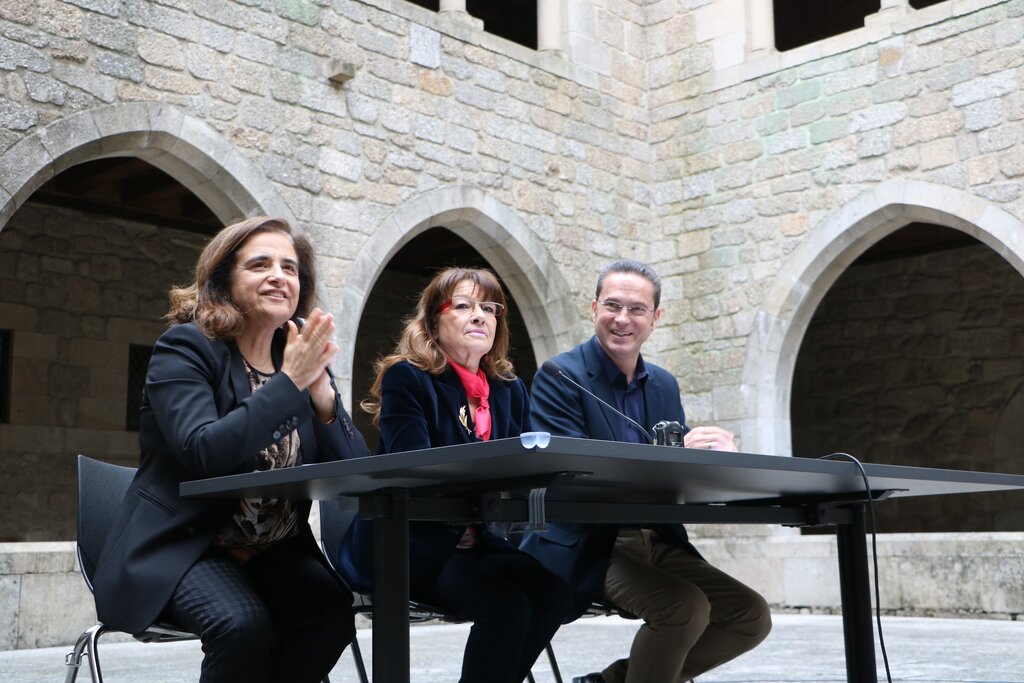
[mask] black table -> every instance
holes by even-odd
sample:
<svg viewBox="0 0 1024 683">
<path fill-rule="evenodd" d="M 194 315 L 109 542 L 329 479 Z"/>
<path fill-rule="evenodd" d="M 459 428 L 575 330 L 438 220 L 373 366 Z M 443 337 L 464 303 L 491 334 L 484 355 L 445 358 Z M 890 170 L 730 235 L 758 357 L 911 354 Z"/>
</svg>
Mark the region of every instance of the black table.
<svg viewBox="0 0 1024 683">
<path fill-rule="evenodd" d="M 373 673 L 375 682 L 409 682 L 408 587 L 408 521 L 528 521 L 541 527 L 546 521 L 648 523 L 666 522 L 836 525 L 848 682 L 877 683 L 864 514 L 868 499 L 1024 489 L 1024 476 L 887 465 L 864 464 L 868 487 L 855 463 L 553 437 L 545 434 L 327 463 L 186 482 L 181 485 L 182 496 L 287 497 L 326 500 L 358 496 L 362 517 L 375 520 L 375 574 Z"/>
</svg>

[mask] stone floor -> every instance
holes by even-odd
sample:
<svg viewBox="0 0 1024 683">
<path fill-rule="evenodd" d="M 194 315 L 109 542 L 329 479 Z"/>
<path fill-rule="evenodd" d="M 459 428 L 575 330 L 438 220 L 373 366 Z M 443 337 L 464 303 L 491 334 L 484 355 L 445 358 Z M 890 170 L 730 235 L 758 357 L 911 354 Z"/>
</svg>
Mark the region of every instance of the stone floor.
<svg viewBox="0 0 1024 683">
<path fill-rule="evenodd" d="M 921 683 L 1024 683 L 1024 622 L 980 620 L 891 617 L 882 620 L 893 681 Z M 774 631 L 758 649 L 700 678 L 700 683 L 839 683 L 846 680 L 841 621 L 837 616 L 776 614 Z M 155 645 L 101 641 L 100 651 L 106 683 L 176 683 L 197 681 L 201 654 L 196 642 Z M 561 629 L 553 642 L 565 683 L 573 676 L 600 668 L 610 660 L 626 653 L 637 623 L 612 617 L 585 618 Z M 461 650 L 469 627 L 465 625 L 424 625 L 411 629 L 412 683 L 452 682 L 457 681 Z M 65 647 L 0 652 L 0 682 L 21 683 L 63 680 Z M 334 683 L 358 681 L 350 650 L 346 651 L 330 676 Z M 550 683 L 555 680 L 544 658 L 534 667 L 537 683 Z M 359 630 L 360 641 L 369 667 L 372 652 L 371 631 Z M 81 670 L 78 681 L 89 681 L 88 668 Z M 879 681 L 886 681 L 879 655 Z"/>
</svg>

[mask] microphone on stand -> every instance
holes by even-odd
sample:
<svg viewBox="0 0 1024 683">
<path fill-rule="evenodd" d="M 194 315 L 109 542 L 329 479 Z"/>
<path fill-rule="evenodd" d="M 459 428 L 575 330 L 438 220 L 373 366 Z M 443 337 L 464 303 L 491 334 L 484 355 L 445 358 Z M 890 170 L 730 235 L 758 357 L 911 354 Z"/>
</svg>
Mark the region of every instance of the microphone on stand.
<svg viewBox="0 0 1024 683">
<path fill-rule="evenodd" d="M 561 367 L 552 360 L 548 360 L 542 363 L 541 369 L 544 373 L 550 375 L 557 376 L 573 385 L 588 395 L 596 400 L 602 405 L 621 417 L 640 430 L 649 440 L 651 444 L 656 444 L 657 442 L 644 427 L 624 413 L 601 398 L 580 384 L 575 381 L 562 371 Z"/>
</svg>

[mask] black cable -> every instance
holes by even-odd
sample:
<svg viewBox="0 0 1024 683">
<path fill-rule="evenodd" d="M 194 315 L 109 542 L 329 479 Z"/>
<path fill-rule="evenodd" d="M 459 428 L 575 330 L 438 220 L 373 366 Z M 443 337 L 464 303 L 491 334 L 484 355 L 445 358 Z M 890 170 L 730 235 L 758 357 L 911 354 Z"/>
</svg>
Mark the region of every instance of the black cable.
<svg viewBox="0 0 1024 683">
<path fill-rule="evenodd" d="M 885 670 L 888 683 L 892 683 L 891 675 L 884 640 L 881 618 L 878 557 L 877 546 L 877 527 L 869 480 L 862 464 L 858 459 L 848 453 L 834 453 L 818 458 L 820 459 L 833 460 L 841 458 L 846 458 L 858 467 L 863 481 L 868 504 L 869 516 L 871 524 L 872 551 L 874 582 L 875 612 L 880 648 L 882 653 Z"/>
</svg>

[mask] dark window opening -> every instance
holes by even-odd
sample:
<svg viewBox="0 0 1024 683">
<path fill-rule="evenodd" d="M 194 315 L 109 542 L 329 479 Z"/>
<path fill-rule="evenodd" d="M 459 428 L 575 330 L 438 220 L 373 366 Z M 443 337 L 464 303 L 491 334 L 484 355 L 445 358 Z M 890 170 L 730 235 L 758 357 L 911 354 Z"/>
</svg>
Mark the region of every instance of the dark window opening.
<svg viewBox="0 0 1024 683">
<path fill-rule="evenodd" d="M 792 49 L 865 26 L 865 17 L 878 12 L 880 8 L 880 0 L 829 0 L 825 3 L 821 0 L 775 0 L 773 5 L 776 47 L 780 52 Z"/>
<path fill-rule="evenodd" d="M 532 49 L 537 49 L 537 0 L 466 0 L 466 10 L 470 15 L 483 21 L 485 31 Z M 434 11 L 439 11 L 439 0 L 407 0 L 413 4 Z"/>
<path fill-rule="evenodd" d="M 948 0 L 909 0 L 909 5 L 914 9 L 921 9 L 947 1 Z"/>
<path fill-rule="evenodd" d="M 8 423 L 10 419 L 10 389 L 12 381 L 12 330 L 0 330 L 0 423 Z"/>
<path fill-rule="evenodd" d="M 505 0 L 498 2 L 491 0 L 467 0 L 467 11 L 473 16 L 483 20 L 485 30 L 506 39 L 532 49 L 537 49 L 537 0 Z"/>
<path fill-rule="evenodd" d="M 149 363 L 152 353 L 152 346 L 130 344 L 129 349 L 128 373 L 125 423 L 127 431 L 139 431 L 140 421 L 140 411 L 142 404 L 142 395 Z"/>
</svg>

